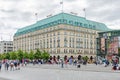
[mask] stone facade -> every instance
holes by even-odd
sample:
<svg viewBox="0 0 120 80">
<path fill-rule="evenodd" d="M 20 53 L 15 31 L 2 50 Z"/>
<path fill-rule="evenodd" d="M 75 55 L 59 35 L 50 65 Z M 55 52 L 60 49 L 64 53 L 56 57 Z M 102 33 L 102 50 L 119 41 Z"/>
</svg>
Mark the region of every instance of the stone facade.
<svg viewBox="0 0 120 80">
<path fill-rule="evenodd" d="M 94 30 L 86 28 L 74 26 L 60 24 L 60 25 L 55 26 L 43 29 L 42 30 L 38 30 L 34 32 L 29 33 L 16 37 L 14 37 L 14 51 L 16 51 L 20 49 L 24 51 L 36 50 L 38 48 L 41 50 L 45 50 L 50 53 L 60 54 L 59 53 L 71 54 L 75 53 L 80 54 L 96 54 L 96 42 L 97 32 L 99 31 L 95 30 Z"/>
</svg>

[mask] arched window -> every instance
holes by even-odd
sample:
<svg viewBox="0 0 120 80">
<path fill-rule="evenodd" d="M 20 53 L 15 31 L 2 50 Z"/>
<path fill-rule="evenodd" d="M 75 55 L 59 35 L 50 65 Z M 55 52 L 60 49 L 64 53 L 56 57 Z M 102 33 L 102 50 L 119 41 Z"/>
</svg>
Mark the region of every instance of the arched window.
<svg viewBox="0 0 120 80">
<path fill-rule="evenodd" d="M 81 22 L 80 25 L 82 27 L 83 27 Z"/>
<path fill-rule="evenodd" d="M 73 25 L 73 21 L 69 21 L 69 24 Z"/>
</svg>

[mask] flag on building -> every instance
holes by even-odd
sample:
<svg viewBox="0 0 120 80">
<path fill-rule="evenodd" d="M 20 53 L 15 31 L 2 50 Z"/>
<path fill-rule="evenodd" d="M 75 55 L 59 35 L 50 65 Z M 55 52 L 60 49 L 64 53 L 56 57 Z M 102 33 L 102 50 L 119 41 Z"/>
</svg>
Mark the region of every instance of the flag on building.
<svg viewBox="0 0 120 80">
<path fill-rule="evenodd" d="M 83 11 L 87 10 L 85 9 L 84 7 Z"/>
<path fill-rule="evenodd" d="M 38 15 L 36 12 L 35 15 Z"/>
<path fill-rule="evenodd" d="M 63 4 L 63 1 L 61 1 L 60 4 Z"/>
</svg>

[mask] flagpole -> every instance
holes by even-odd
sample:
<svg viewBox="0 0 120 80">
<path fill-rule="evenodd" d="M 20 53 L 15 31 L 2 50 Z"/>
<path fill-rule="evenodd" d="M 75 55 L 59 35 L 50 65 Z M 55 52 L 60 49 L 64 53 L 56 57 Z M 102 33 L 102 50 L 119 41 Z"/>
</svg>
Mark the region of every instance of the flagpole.
<svg viewBox="0 0 120 80">
<path fill-rule="evenodd" d="M 62 1 L 62 14 L 63 12 L 63 0 Z"/>
<path fill-rule="evenodd" d="M 63 9 L 64 5 L 63 7 L 63 0 L 60 2 L 61 6 L 61 12 L 63 13 L 64 12 Z"/>
<path fill-rule="evenodd" d="M 86 20 L 86 8 L 84 8 L 83 10 L 84 12 L 84 16 Z"/>
<path fill-rule="evenodd" d="M 38 13 L 35 13 L 36 21 L 37 23 L 38 19 Z"/>
</svg>

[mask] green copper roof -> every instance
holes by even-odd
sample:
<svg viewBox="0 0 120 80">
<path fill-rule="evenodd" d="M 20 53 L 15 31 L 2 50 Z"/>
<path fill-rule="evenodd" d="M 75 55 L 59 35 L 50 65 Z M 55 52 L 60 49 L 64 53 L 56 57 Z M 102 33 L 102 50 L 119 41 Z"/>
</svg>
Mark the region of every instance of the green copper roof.
<svg viewBox="0 0 120 80">
<path fill-rule="evenodd" d="M 76 26 L 85 27 L 83 28 L 88 28 L 101 31 L 106 31 L 110 30 L 105 24 L 89 20 L 88 20 L 83 17 L 81 17 L 73 15 L 66 13 L 59 13 L 59 14 L 49 17 L 45 19 L 41 20 L 34 24 L 20 29 L 18 29 L 14 36 L 17 36 L 31 32 L 41 29 L 48 27 L 54 26 L 60 24 L 66 24 Z"/>
</svg>

